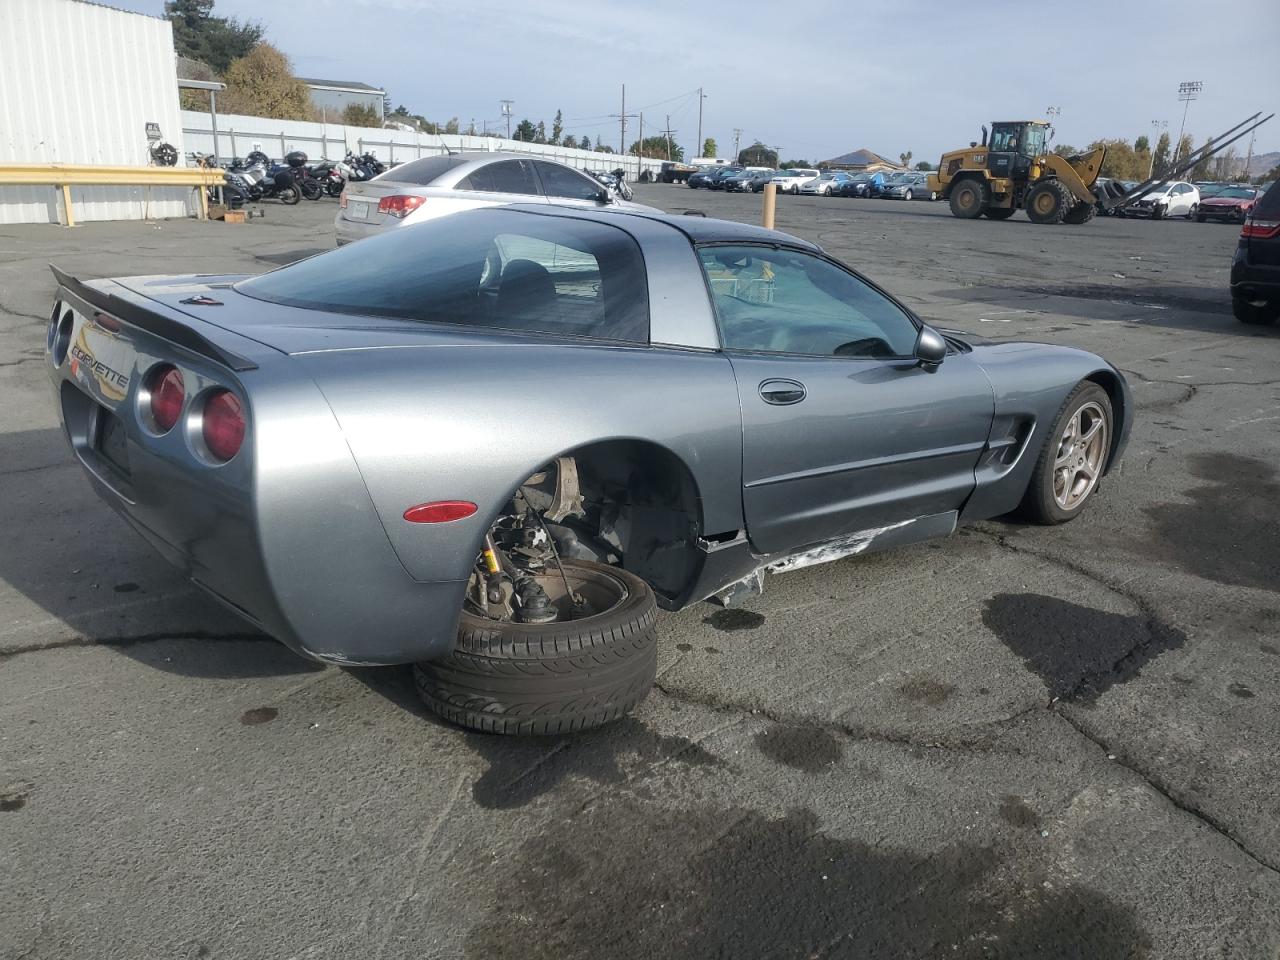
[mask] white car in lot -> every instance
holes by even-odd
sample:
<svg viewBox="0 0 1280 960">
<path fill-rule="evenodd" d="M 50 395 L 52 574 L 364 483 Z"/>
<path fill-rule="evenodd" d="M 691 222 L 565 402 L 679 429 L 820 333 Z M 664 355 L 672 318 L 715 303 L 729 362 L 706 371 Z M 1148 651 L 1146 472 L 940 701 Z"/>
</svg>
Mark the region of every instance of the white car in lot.
<svg viewBox="0 0 1280 960">
<path fill-rule="evenodd" d="M 591 209 L 611 208 L 659 213 L 655 208 L 621 199 L 600 181 L 562 163 L 519 154 L 474 152 L 426 157 L 401 164 L 366 182 L 348 182 L 342 193 L 334 227 L 338 245 L 465 210 L 514 203 L 542 203 L 574 206 Z"/>
<path fill-rule="evenodd" d="M 1200 198 L 1199 189 L 1190 182 L 1172 182 L 1148 191 L 1136 200 L 1124 206 L 1123 216 L 1137 216 L 1158 219 L 1165 217 L 1182 216 L 1189 219 L 1195 216 L 1199 208 Z"/>
<path fill-rule="evenodd" d="M 801 185 L 800 193 L 805 195 L 830 196 L 838 192 L 844 185 L 852 180 L 852 176 L 844 171 L 827 171 Z"/>
<path fill-rule="evenodd" d="M 819 178 L 821 174 L 819 170 L 802 168 L 795 168 L 788 170 L 780 170 L 777 176 L 773 177 L 771 181 L 779 193 L 798 194 L 804 185 Z"/>
</svg>

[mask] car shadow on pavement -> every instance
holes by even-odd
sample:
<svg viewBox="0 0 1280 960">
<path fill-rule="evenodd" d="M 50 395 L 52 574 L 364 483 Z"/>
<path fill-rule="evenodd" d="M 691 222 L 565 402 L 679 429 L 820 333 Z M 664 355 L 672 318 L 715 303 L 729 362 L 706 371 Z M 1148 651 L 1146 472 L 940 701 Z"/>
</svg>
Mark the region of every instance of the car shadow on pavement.
<svg viewBox="0 0 1280 960">
<path fill-rule="evenodd" d="M 0 433 L 0 501 L 6 504 L 0 552 L 0 623 L 0 658 L 41 650 L 103 646 L 114 648 L 138 662 L 169 673 L 202 678 L 238 678 L 306 673 L 325 668 L 301 657 L 230 612 L 190 583 L 182 573 L 169 565 L 109 507 L 98 499 L 67 447 L 60 428 Z"/>
</svg>

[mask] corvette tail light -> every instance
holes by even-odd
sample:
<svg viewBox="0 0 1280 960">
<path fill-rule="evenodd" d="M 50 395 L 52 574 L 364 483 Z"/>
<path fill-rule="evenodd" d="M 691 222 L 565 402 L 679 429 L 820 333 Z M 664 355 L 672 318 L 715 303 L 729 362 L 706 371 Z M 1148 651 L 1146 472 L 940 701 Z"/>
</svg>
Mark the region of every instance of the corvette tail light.
<svg viewBox="0 0 1280 960">
<path fill-rule="evenodd" d="M 402 219 L 420 207 L 425 201 L 425 197 L 410 195 L 394 195 L 384 197 L 379 200 L 378 209 L 379 213 L 385 214 Z"/>
<path fill-rule="evenodd" d="M 1249 220 L 1244 223 L 1241 233 L 1241 238 L 1269 239 L 1280 235 L 1280 221 L 1274 220 Z"/>
<path fill-rule="evenodd" d="M 210 455 L 218 461 L 225 462 L 233 458 L 242 446 L 246 424 L 240 399 L 232 392 L 220 389 L 210 393 L 204 403 L 201 420 L 201 428 L 204 444 Z"/>
<path fill-rule="evenodd" d="M 425 503 L 405 509 L 403 516 L 406 521 L 417 523 L 444 523 L 466 518 L 475 514 L 478 508 L 474 502 L 455 500 L 447 500 Z"/>
<path fill-rule="evenodd" d="M 185 396 L 184 381 L 181 371 L 169 364 L 158 368 L 152 372 L 150 379 L 150 416 L 157 430 L 161 433 L 169 431 L 178 421 L 183 407 Z"/>
</svg>

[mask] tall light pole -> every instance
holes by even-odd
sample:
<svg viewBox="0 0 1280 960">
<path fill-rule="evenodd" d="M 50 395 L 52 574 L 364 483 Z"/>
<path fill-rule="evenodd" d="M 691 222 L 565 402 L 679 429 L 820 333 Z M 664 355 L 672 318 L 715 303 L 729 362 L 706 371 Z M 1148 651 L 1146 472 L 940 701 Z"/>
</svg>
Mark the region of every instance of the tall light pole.
<svg viewBox="0 0 1280 960">
<path fill-rule="evenodd" d="M 1198 98 L 1203 86 L 1201 81 L 1180 82 L 1178 90 L 1178 100 L 1184 103 L 1184 112 L 1177 145 L 1174 154 L 1175 164 L 1178 159 L 1185 130 L 1185 124 L 1190 102 Z"/>
<path fill-rule="evenodd" d="M 733 162 L 737 164 L 740 150 L 739 147 L 742 130 L 739 128 L 733 128 L 734 140 L 734 147 Z"/>
<path fill-rule="evenodd" d="M 506 138 L 511 139 L 511 123 L 513 100 L 507 99 L 500 100 L 501 112 L 506 121 Z"/>
<path fill-rule="evenodd" d="M 1167 129 L 1168 124 L 1168 120 L 1152 120 L 1151 124 L 1153 131 L 1153 137 L 1157 143 L 1162 132 Z M 1154 171 L 1154 158 L 1156 147 L 1154 143 L 1150 147 L 1150 157 L 1149 164 L 1148 179 L 1152 178 Z"/>
<path fill-rule="evenodd" d="M 695 149 L 696 155 L 701 156 L 703 147 L 702 134 L 703 110 L 703 101 L 707 98 L 703 93 L 703 87 L 698 89 L 698 98 L 699 107 L 697 143 Z"/>
</svg>

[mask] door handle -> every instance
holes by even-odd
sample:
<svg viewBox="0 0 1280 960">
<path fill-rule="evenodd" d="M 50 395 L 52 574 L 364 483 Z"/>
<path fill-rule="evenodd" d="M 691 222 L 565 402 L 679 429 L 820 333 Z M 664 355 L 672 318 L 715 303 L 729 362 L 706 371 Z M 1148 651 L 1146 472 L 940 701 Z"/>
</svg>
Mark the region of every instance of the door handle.
<svg viewBox="0 0 1280 960">
<path fill-rule="evenodd" d="M 798 381 L 787 379 L 770 379 L 761 382 L 758 389 L 761 397 L 765 402 L 774 405 L 788 405 L 798 403 L 805 399 L 807 392 L 805 386 Z"/>
</svg>

